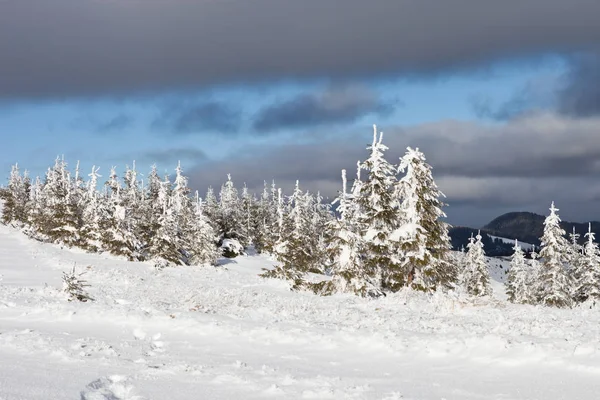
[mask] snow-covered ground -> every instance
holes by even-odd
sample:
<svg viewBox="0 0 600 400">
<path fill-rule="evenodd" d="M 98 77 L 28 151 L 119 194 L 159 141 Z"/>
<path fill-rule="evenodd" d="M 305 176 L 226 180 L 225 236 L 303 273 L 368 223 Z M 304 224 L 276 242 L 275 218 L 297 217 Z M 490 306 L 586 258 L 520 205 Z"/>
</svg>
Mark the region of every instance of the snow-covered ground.
<svg viewBox="0 0 600 400">
<path fill-rule="evenodd" d="M 492 240 L 496 240 L 497 239 L 504 243 L 510 244 L 514 245 L 515 241 L 515 239 L 511 239 L 492 235 L 488 235 Z M 533 244 L 522 242 L 518 242 L 522 250 L 526 251 L 530 251 L 535 249 L 535 247 Z"/>
<path fill-rule="evenodd" d="M 600 392 L 600 311 L 587 309 L 563 310 L 506 304 L 502 286 L 507 262 L 492 260 L 495 298 L 469 304 L 462 298 L 401 293 L 376 300 L 367 300 L 348 295 L 320 297 L 307 293 L 290 292 L 285 282 L 258 278 L 261 268 L 271 266 L 268 259 L 256 255 L 224 261 L 218 268 L 168 268 L 158 272 L 150 264 L 132 263 L 110 256 L 88 254 L 30 240 L 12 228 L 0 225 L 0 400 L 35 399 L 253 399 L 258 398 L 299 399 L 597 399 Z M 62 274 L 75 264 L 92 286 L 89 292 L 97 301 L 85 303 L 68 302 L 60 291 Z"/>
</svg>

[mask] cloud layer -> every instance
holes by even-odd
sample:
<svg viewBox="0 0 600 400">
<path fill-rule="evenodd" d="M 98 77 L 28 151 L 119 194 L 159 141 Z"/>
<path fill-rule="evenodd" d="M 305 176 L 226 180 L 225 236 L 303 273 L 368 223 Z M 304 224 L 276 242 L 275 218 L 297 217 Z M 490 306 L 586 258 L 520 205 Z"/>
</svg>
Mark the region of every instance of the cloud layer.
<svg viewBox="0 0 600 400">
<path fill-rule="evenodd" d="M 372 0 L 345 0 L 342 5 L 338 0 L 305 1 L 291 0 L 231 0 L 225 1 L 147 0 L 102 1 L 96 0 L 24 0 L 0 2 L 0 94 L 3 98 L 109 94 L 213 84 L 322 76 L 369 76 L 399 72 L 420 73 L 464 67 L 500 58 L 548 52 L 569 52 L 586 49 L 600 41 L 600 3 L 596 0 L 535 0 L 486 2 L 465 0 Z"/>
<path fill-rule="evenodd" d="M 488 219 L 508 210 L 528 210 L 545 212 L 549 201 L 564 202 L 575 208 L 564 210 L 569 218 L 582 219 L 597 214 L 597 203 L 600 197 L 600 185 L 596 178 L 600 173 L 600 143 L 597 139 L 597 128 L 600 124 L 600 118 L 570 118 L 551 113 L 539 113 L 500 124 L 489 125 L 452 121 L 444 121 L 407 128 L 393 127 L 384 128 L 384 142 L 389 148 L 387 159 L 395 163 L 408 145 L 421 148 L 434 168 L 434 174 L 452 207 L 448 211 L 452 221 L 484 225 L 486 221 L 470 215 L 474 204 L 485 211 Z M 334 197 L 340 185 L 339 176 L 341 168 L 348 169 L 350 177 L 354 175 L 356 161 L 367 157 L 365 148 L 371 138 L 366 127 L 364 132 L 350 132 L 344 140 L 324 140 L 318 143 L 300 145 L 283 145 L 276 149 L 248 149 L 245 155 L 213 164 L 208 163 L 190 173 L 192 184 L 200 189 L 210 185 L 219 187 L 228 173 L 232 173 L 234 180 L 241 185 L 243 181 L 253 190 L 260 190 L 264 180 L 274 179 L 285 188 L 291 188 L 297 178 L 305 188 Z"/>
</svg>

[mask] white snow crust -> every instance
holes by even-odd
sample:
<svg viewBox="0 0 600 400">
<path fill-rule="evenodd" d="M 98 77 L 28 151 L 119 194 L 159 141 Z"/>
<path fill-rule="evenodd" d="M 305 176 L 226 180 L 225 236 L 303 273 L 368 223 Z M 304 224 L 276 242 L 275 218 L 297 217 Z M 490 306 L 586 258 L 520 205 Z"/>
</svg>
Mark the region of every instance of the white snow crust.
<svg viewBox="0 0 600 400">
<path fill-rule="evenodd" d="M 258 278 L 262 268 L 270 268 L 274 263 L 263 256 L 248 256 L 222 261 L 219 267 L 183 267 L 155 270 L 151 263 L 132 263 L 112 256 L 91 254 L 30 240 L 15 229 L 0 225 L 0 400 L 75 399 L 93 400 L 190 399 L 535 399 L 597 399 L 600 392 L 600 310 L 593 308 L 557 309 L 506 303 L 503 284 L 508 262 L 489 259 L 494 297 L 471 300 L 459 293 L 430 296 L 404 291 L 374 301 L 347 294 L 322 298 L 310 293 L 289 291 L 287 282 Z M 91 303 L 68 302 L 64 293 L 60 293 L 62 272 L 72 269 L 74 262 L 90 284 Z"/>
</svg>

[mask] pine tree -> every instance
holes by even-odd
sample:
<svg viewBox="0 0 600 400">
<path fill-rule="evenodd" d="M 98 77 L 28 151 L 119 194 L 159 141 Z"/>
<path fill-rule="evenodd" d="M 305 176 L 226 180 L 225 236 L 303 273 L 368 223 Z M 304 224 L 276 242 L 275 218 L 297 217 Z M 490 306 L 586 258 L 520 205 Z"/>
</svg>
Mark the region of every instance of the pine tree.
<svg viewBox="0 0 600 400">
<path fill-rule="evenodd" d="M 244 185 L 239 205 L 240 209 L 241 218 L 240 237 L 244 239 L 239 242 L 245 247 L 246 247 L 253 243 L 252 233 L 253 231 L 252 227 L 253 223 L 254 204 L 255 202 L 245 183 Z"/>
<path fill-rule="evenodd" d="M 535 301 L 535 292 L 532 287 L 531 282 L 531 269 L 525 259 L 524 254 L 517 240 L 515 240 L 514 252 L 511 259 L 510 268 L 505 284 L 506 288 L 506 292 L 508 296 L 508 300 L 514 303 L 527 304 Z"/>
<path fill-rule="evenodd" d="M 374 128 L 373 143 L 366 149 L 370 150 L 370 156 L 365 162 L 361 164 L 361 168 L 368 171 L 367 181 L 362 183 L 360 193 L 356 200 L 359 207 L 358 219 L 362 230 L 363 239 L 365 244 L 363 257 L 365 270 L 377 288 L 397 290 L 403 286 L 404 281 L 398 280 L 393 272 L 400 269 L 400 261 L 397 246 L 390 240 L 390 236 L 399 226 L 397 207 L 397 200 L 393 195 L 393 190 L 395 183 L 395 169 L 384 157 L 384 152 L 389 148 L 382 144 L 382 133 L 377 137 L 376 125 Z"/>
<path fill-rule="evenodd" d="M 398 171 L 407 173 L 398 183 L 397 196 L 402 199 L 400 209 L 402 224 L 392 236 L 395 241 L 399 241 L 402 255 L 402 262 L 394 277 L 396 282 L 409 284 L 413 289 L 424 291 L 432 291 L 442 287 L 447 288 L 453 287 L 457 279 L 456 267 L 449 261 L 448 252 L 451 247 L 447 224 L 442 221 L 446 216 L 442 209 L 445 204 L 440 199 L 445 196 L 438 188 L 433 179 L 430 165 L 426 163 L 425 157 L 419 150 L 408 147 L 405 155 L 401 159 Z"/>
<path fill-rule="evenodd" d="M 543 260 L 538 282 L 538 301 L 544 305 L 558 307 L 570 307 L 572 304 L 571 294 L 572 288 L 572 283 L 565 268 L 568 261 L 569 244 L 565 237 L 565 232 L 560 226 L 561 221 L 553 202 L 550 208 L 550 215 L 544 220 L 544 233 L 541 239 L 542 247 L 540 252 L 540 256 Z"/>
<path fill-rule="evenodd" d="M 44 217 L 44 208 L 47 203 L 46 199 L 44 197 L 43 185 L 39 176 L 38 176 L 31 188 L 29 201 L 28 202 L 28 223 L 29 227 L 26 233 L 30 236 L 40 240 L 44 240 L 46 239 L 41 232 L 41 226 L 43 225 Z"/>
<path fill-rule="evenodd" d="M 274 278 L 285 279 L 291 281 L 293 289 L 299 289 L 304 283 L 304 275 L 309 271 L 311 260 L 308 247 L 304 246 L 304 242 L 306 231 L 306 220 L 307 198 L 301 190 L 297 181 L 294 191 L 290 199 L 290 212 L 284 215 L 282 208 L 279 209 L 281 220 L 281 240 L 275 245 L 274 252 L 278 263 L 275 269 L 265 272 L 261 276 L 269 278 Z"/>
<path fill-rule="evenodd" d="M 27 210 L 27 206 L 29 198 L 30 183 L 26 170 L 25 173 L 22 177 L 17 163 L 12 167 L 8 185 L 2 197 L 4 203 L 2 217 L 2 222 L 6 224 L 14 223 L 23 224 L 28 224 Z"/>
<path fill-rule="evenodd" d="M 280 240 L 283 221 L 283 213 L 284 213 L 281 193 L 281 189 L 276 186 L 275 181 L 272 180 L 270 201 L 266 207 L 265 213 L 266 215 L 266 220 L 264 240 L 264 253 L 273 254 L 276 246 Z"/>
<path fill-rule="evenodd" d="M 220 252 L 217 246 L 217 238 L 214 231 L 202 209 L 202 203 L 197 191 L 195 197 L 195 209 L 193 223 L 191 227 L 189 244 L 190 260 L 191 264 L 199 265 L 203 264 L 216 265 Z"/>
<path fill-rule="evenodd" d="M 109 179 L 105 184 L 106 190 L 106 194 L 99 209 L 99 222 L 102 233 L 101 238 L 102 244 L 102 248 L 112 254 L 126 257 L 130 261 L 141 260 L 141 245 L 130 225 L 130 216 L 127 211 L 126 204 L 121 195 L 122 188 L 113 166 Z"/>
<path fill-rule="evenodd" d="M 54 167 L 48 170 L 43 190 L 45 192 L 43 197 L 48 202 L 44 206 L 44 215 L 41 230 L 52 242 L 64 244 L 68 246 L 77 246 L 80 240 L 79 234 L 80 226 L 80 221 L 77 200 L 72 191 L 72 186 L 69 173 L 67 169 L 67 165 L 64 159 L 57 158 Z"/>
<path fill-rule="evenodd" d="M 465 286 L 467 293 L 473 296 L 484 296 L 491 295 L 492 291 L 490 284 L 489 270 L 485 255 L 484 246 L 482 242 L 482 237 L 479 232 L 476 237 L 471 236 L 469 244 L 467 246 L 467 250 L 465 262 L 466 264 L 466 268 L 463 274 L 463 285 Z"/>
<path fill-rule="evenodd" d="M 598 245 L 595 241 L 595 235 L 592 231 L 590 222 L 588 232 L 584 235 L 587 239 L 584 249 L 584 253 L 582 256 L 578 265 L 578 275 L 577 286 L 575 292 L 575 299 L 580 302 L 591 300 L 595 302 L 600 300 L 600 251 Z"/>
<path fill-rule="evenodd" d="M 222 238 L 227 239 L 234 239 L 239 241 L 244 247 L 248 243 L 247 238 L 243 236 L 243 217 L 238 192 L 234 185 L 230 174 L 228 174 L 228 181 L 222 186 L 219 197 L 219 206 L 217 220 L 217 224 Z"/>
<path fill-rule="evenodd" d="M 163 260 L 170 264 L 182 265 L 182 255 L 180 251 L 177 222 L 171 198 L 171 184 L 167 175 L 161 183 L 160 190 L 158 196 L 158 203 L 161 209 L 161 213 L 158 219 L 155 234 L 152 238 L 149 244 L 148 249 L 149 256 L 156 260 L 158 265 L 162 265 Z"/>
<path fill-rule="evenodd" d="M 346 292 L 356 294 L 362 297 L 377 297 L 383 294 L 380 290 L 373 286 L 364 269 L 361 255 L 364 244 L 356 220 L 355 205 L 351 194 L 347 193 L 346 171 L 342 169 L 342 191 L 332 204 L 338 204 L 337 210 L 340 218 L 330 221 L 328 224 L 332 234 L 327 250 L 332 262 L 332 280 L 313 285 L 316 293 L 323 295 Z M 360 169 L 359 167 L 357 180 L 360 181 Z M 355 190 L 357 185 L 355 182 Z"/>
<path fill-rule="evenodd" d="M 101 238 L 102 236 L 100 226 L 100 199 L 98 198 L 97 185 L 98 179 L 102 176 L 98 174 L 99 168 L 93 165 L 92 171 L 89 175 L 90 178 L 87 184 L 87 189 L 84 195 L 82 196 L 84 207 L 82 219 L 82 225 L 80 233 L 81 237 L 81 245 L 86 249 L 93 252 L 99 251 L 102 247 Z"/>
<path fill-rule="evenodd" d="M 137 227 L 137 235 L 141 247 L 140 251 L 143 259 L 148 259 L 152 257 L 147 250 L 158 228 L 158 221 L 162 213 L 162 208 L 159 199 L 159 195 L 162 183 L 156 165 L 152 165 L 151 170 L 147 177 L 146 188 L 142 187 L 139 215 L 140 217 Z"/>
<path fill-rule="evenodd" d="M 574 225 L 571 233 L 569 235 L 570 246 L 568 248 L 568 262 L 567 266 L 570 273 L 573 274 L 576 272 L 576 267 L 580 262 L 583 252 L 583 246 L 579 244 L 579 240 L 580 236 L 577 232 Z"/>
<path fill-rule="evenodd" d="M 253 216 L 253 231 L 252 235 L 255 248 L 258 253 L 269 252 L 268 242 L 270 231 L 274 223 L 273 215 L 267 183 L 265 180 L 263 191 L 259 201 L 256 203 L 255 212 Z"/>
</svg>

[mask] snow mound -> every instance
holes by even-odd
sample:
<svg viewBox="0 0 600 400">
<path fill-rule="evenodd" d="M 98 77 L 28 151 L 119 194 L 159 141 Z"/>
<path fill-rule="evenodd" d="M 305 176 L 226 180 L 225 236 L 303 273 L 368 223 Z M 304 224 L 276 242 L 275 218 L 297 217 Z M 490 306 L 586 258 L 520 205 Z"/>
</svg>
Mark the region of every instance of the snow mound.
<svg viewBox="0 0 600 400">
<path fill-rule="evenodd" d="M 130 383 L 130 378 L 119 375 L 113 375 L 108 377 L 103 377 L 96 380 L 87 385 L 85 389 L 81 393 L 80 400 L 146 400 L 145 398 L 140 396 L 135 393 L 135 388 Z"/>
</svg>

